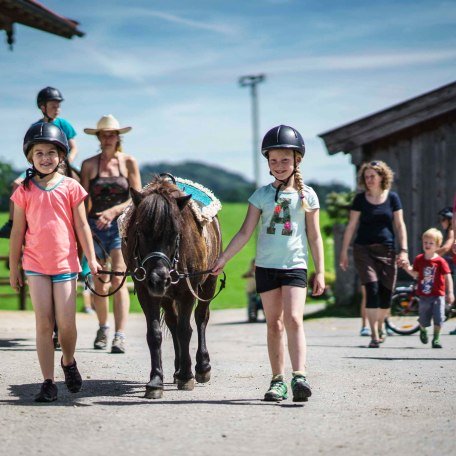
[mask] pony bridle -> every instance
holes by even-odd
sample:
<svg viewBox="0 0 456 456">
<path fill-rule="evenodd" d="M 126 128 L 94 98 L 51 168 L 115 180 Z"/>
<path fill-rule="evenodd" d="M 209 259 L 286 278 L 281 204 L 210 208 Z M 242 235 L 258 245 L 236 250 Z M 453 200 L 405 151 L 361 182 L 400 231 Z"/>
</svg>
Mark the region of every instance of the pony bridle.
<svg viewBox="0 0 456 456">
<path fill-rule="evenodd" d="M 143 260 L 141 260 L 139 253 L 137 250 L 138 240 L 138 235 L 136 235 L 135 252 L 136 253 L 135 260 L 137 266 L 135 268 L 132 275 L 137 281 L 141 282 L 145 280 L 147 276 L 147 272 L 145 268 L 146 262 L 152 259 L 158 259 L 163 261 L 168 269 L 170 274 L 171 280 L 171 284 L 175 284 L 180 280 L 179 275 L 175 268 L 179 261 L 180 234 L 177 235 L 175 242 L 175 248 L 174 253 L 171 260 L 165 253 L 158 251 L 154 251 L 147 254 Z M 173 278 L 173 273 L 174 275 L 174 281 Z"/>
</svg>

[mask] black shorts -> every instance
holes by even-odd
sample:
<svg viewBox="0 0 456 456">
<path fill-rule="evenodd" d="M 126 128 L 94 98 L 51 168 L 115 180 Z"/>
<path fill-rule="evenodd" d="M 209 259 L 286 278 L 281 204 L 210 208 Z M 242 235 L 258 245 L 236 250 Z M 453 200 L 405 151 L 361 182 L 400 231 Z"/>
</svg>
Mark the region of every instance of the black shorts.
<svg viewBox="0 0 456 456">
<path fill-rule="evenodd" d="M 256 267 L 255 269 L 256 289 L 257 293 L 262 293 L 276 289 L 285 286 L 291 286 L 305 288 L 307 287 L 307 269 L 279 269 Z"/>
</svg>

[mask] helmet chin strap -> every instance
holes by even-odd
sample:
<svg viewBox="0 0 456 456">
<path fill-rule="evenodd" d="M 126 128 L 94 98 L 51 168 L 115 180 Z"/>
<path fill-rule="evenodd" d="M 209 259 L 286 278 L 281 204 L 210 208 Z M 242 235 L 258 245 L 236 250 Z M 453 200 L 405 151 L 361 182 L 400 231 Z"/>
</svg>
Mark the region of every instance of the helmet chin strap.
<svg viewBox="0 0 456 456">
<path fill-rule="evenodd" d="M 60 161 L 59 164 L 51 171 L 47 173 L 43 173 L 36 169 L 36 168 L 32 163 L 32 167 L 30 168 L 26 171 L 26 175 L 29 179 L 35 176 L 36 175 L 41 179 L 54 173 L 57 171 L 60 165 Z"/>
<path fill-rule="evenodd" d="M 52 122 L 53 122 L 54 119 L 55 121 L 55 118 L 52 118 L 48 115 L 47 110 L 46 104 L 44 110 L 42 110 L 44 117 L 44 118 L 47 123 Z"/>
<path fill-rule="evenodd" d="M 294 155 L 294 168 L 291 174 L 285 179 L 284 180 L 280 179 L 279 179 L 273 175 L 273 174 L 270 170 L 270 175 L 274 176 L 276 180 L 280 182 L 282 183 L 277 187 L 275 195 L 275 202 L 279 201 L 278 200 L 278 195 L 282 187 L 286 187 L 288 184 L 291 178 L 296 172 L 297 168 L 296 158 Z"/>
</svg>

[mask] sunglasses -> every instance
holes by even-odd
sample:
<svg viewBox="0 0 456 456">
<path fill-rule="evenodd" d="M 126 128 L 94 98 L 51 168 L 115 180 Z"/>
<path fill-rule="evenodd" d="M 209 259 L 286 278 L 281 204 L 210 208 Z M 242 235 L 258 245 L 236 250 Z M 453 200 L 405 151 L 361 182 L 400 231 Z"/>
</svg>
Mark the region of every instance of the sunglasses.
<svg viewBox="0 0 456 456">
<path fill-rule="evenodd" d="M 379 166 L 380 164 L 380 162 L 378 161 L 372 161 L 368 164 L 371 166 Z"/>
</svg>

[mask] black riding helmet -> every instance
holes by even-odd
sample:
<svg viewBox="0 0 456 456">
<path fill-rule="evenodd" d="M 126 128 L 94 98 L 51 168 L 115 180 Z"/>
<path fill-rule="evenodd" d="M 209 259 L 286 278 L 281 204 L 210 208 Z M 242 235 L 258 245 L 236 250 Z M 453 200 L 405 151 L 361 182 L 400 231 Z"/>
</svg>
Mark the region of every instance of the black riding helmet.
<svg viewBox="0 0 456 456">
<path fill-rule="evenodd" d="M 304 141 L 300 133 L 295 129 L 289 126 L 283 125 L 279 125 L 269 130 L 265 135 L 262 142 L 261 152 L 267 159 L 269 150 L 282 148 L 291 149 L 299 153 L 304 157 L 305 151 L 305 146 Z"/>
<path fill-rule="evenodd" d="M 60 102 L 64 100 L 64 99 L 61 93 L 58 89 L 51 87 L 46 87 L 39 91 L 39 92 L 37 96 L 37 104 L 38 108 L 42 108 L 40 107 L 44 105 L 49 101 L 58 101 Z"/>
<path fill-rule="evenodd" d="M 69 152 L 68 140 L 64 132 L 57 126 L 51 123 L 45 122 L 37 122 L 30 127 L 25 135 L 23 143 L 23 151 L 26 158 L 32 146 L 38 143 L 48 143 L 53 144 L 57 147 L 67 156 Z"/>
<path fill-rule="evenodd" d="M 438 215 L 443 218 L 450 220 L 453 218 L 453 208 L 450 206 L 449 206 L 442 209 L 438 212 Z"/>
</svg>

